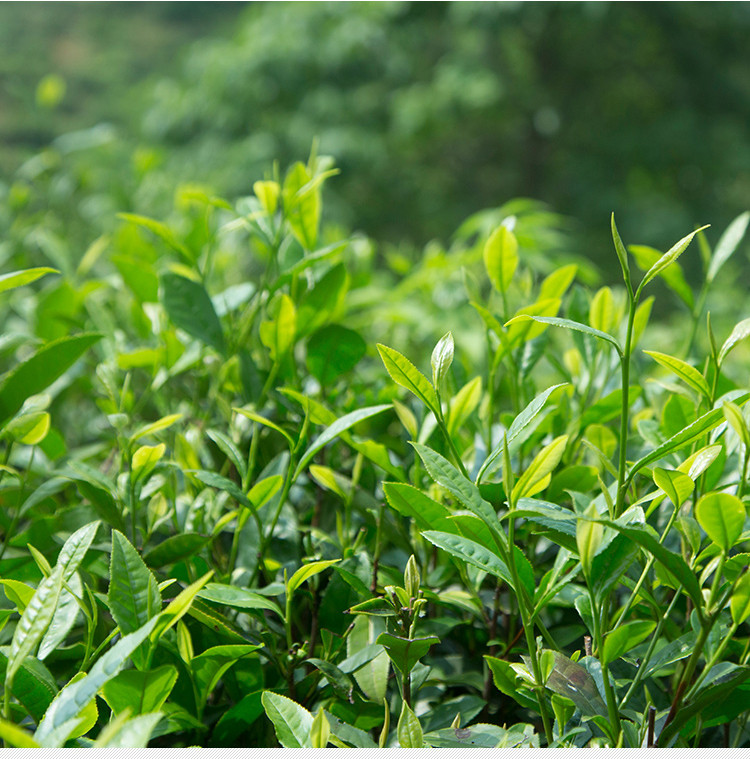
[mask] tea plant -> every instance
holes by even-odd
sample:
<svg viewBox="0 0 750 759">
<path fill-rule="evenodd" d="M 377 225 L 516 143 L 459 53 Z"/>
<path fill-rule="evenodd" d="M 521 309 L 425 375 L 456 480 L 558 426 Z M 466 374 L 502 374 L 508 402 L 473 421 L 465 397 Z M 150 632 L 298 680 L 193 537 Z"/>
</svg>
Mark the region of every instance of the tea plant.
<svg viewBox="0 0 750 759">
<path fill-rule="evenodd" d="M 6 746 L 206 746 L 367 747 L 747 745 L 750 591 L 746 549 L 750 423 L 745 366 L 750 320 L 711 319 L 712 289 L 722 266 L 742 243 L 750 214 L 737 218 L 712 250 L 702 227 L 663 252 L 623 243 L 612 217 L 611 232 L 625 287 L 593 289 L 591 268 L 547 251 L 558 220 L 532 203 L 518 201 L 468 219 L 447 251 L 432 243 L 419 261 L 322 226 L 322 187 L 336 172 L 329 158 L 314 155 L 281 174 L 277 167 L 234 204 L 196 188 L 182 188 L 167 221 L 125 212 L 111 238 L 94 243 L 79 261 L 62 256 L 55 270 L 35 260 L 0 279 L 6 330 L 0 412 L 3 463 L 0 467 L 2 738 Z M 690 324 L 661 345 L 648 324 L 659 279 L 688 308 Z M 695 238 L 700 244 L 705 282 L 695 297 L 677 260 Z"/>
</svg>

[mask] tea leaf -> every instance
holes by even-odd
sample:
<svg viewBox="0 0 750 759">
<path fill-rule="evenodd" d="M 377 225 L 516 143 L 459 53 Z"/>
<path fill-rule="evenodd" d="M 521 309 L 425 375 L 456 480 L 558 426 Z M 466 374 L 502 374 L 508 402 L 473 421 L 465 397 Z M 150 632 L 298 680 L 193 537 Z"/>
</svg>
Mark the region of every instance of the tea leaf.
<svg viewBox="0 0 750 759">
<path fill-rule="evenodd" d="M 274 612 L 283 619 L 283 614 L 277 603 L 265 597 L 244 588 L 216 583 L 208 583 L 197 595 L 201 598 L 211 602 L 236 608 L 250 610 L 269 610 Z"/>
<path fill-rule="evenodd" d="M 506 564 L 493 552 L 473 541 L 459 535 L 438 531 L 426 531 L 421 533 L 425 539 L 454 556 L 473 565 L 486 572 L 505 581 L 509 586 L 514 587 L 513 578 Z"/>
<path fill-rule="evenodd" d="M 434 388 L 438 389 L 442 381 L 446 375 L 453 361 L 454 349 L 453 335 L 449 331 L 440 339 L 432 353 L 431 362 Z"/>
<path fill-rule="evenodd" d="M 452 436 L 458 431 L 475 410 L 478 406 L 481 399 L 482 389 L 482 378 L 478 376 L 462 387 L 450 401 L 447 425 L 448 434 Z"/>
<path fill-rule="evenodd" d="M 342 433 L 360 422 L 365 420 L 392 408 L 391 404 L 384 404 L 364 408 L 351 412 L 338 419 L 316 438 L 306 450 L 302 456 L 295 472 L 295 478 L 301 473 L 317 452 Z"/>
<path fill-rule="evenodd" d="M 645 274 L 639 286 L 636 294 L 639 295 L 644 286 L 676 260 L 684 251 L 688 246 L 696 234 L 710 225 L 705 225 L 686 236 L 673 245 L 667 252 L 658 259 Z"/>
<path fill-rule="evenodd" d="M 342 375 L 350 371 L 362 359 L 366 351 L 366 343 L 358 333 L 339 325 L 330 325 L 320 329 L 312 334 L 307 343 L 307 364 L 311 373 L 315 377 L 324 385 L 328 385 Z"/>
<path fill-rule="evenodd" d="M 288 698 L 270 691 L 264 690 L 261 698 L 266 714 L 273 724 L 279 743 L 285 748 L 311 748 L 310 735 L 313 722 L 312 714 L 297 703 Z"/>
<path fill-rule="evenodd" d="M 178 672 L 176 667 L 169 665 L 165 665 L 152 669 L 144 671 L 132 669 L 121 672 L 102 686 L 101 695 L 116 715 L 126 712 L 136 715 L 159 711 L 166 701 L 177 682 Z"/>
<path fill-rule="evenodd" d="M 540 413 L 552 393 L 559 388 L 567 385 L 567 382 L 552 386 L 535 397 L 513 421 L 507 432 L 507 444 L 510 449 L 516 442 L 520 443 L 526 437 L 526 433 L 533 430 L 532 424 Z M 481 482 L 485 473 L 493 471 L 492 467 L 503 452 L 502 444 L 494 449 L 483 464 L 477 477 L 477 483 Z"/>
<path fill-rule="evenodd" d="M 512 231 L 505 226 L 500 226 L 490 235 L 483 249 L 483 256 L 486 270 L 491 283 L 496 291 L 506 293 L 518 264 L 518 244 L 515 236 Z"/>
<path fill-rule="evenodd" d="M 560 327 L 584 333 L 605 341 L 612 345 L 617 351 L 619 356 L 623 356 L 623 351 L 616 339 L 610 335 L 601 331 L 572 320 L 556 317 L 546 317 L 526 315 L 520 315 L 515 317 L 505 324 L 506 327 L 513 323 L 519 323 L 525 321 L 532 320 L 541 323 Z"/>
<path fill-rule="evenodd" d="M 64 337 L 46 344 L 33 355 L 6 374 L 0 385 L 0 428 L 19 411 L 28 398 L 41 392 L 66 372 L 90 347 L 101 339 L 101 334 L 90 333 L 71 337 Z"/>
<path fill-rule="evenodd" d="M 377 348 L 387 371 L 394 382 L 410 391 L 420 399 L 431 411 L 436 412 L 438 405 L 435 389 L 426 377 L 407 359 L 401 354 L 393 349 L 378 343 Z"/>
<path fill-rule="evenodd" d="M 405 701 L 404 700 L 397 726 L 397 735 L 399 742 L 401 748 L 424 748 L 424 743 L 423 732 L 419 720 Z"/>
<path fill-rule="evenodd" d="M 64 572 L 63 566 L 57 565 L 51 575 L 42 580 L 33 596 L 26 607 L 15 629 L 8 654 L 8 661 L 5 677 L 5 687 L 6 693 L 12 686 L 14 678 L 24 659 L 32 653 L 41 640 L 52 620 L 61 594 Z"/>
<path fill-rule="evenodd" d="M 689 386 L 705 398 L 709 400 L 711 393 L 708 384 L 704 377 L 696 369 L 680 359 L 662 353 L 651 351 L 643 351 L 661 365 L 673 372 L 685 382 Z"/>
<path fill-rule="evenodd" d="M 714 250 L 706 275 L 706 282 L 711 284 L 720 269 L 736 250 L 745 234 L 750 220 L 750 212 L 745 211 L 733 220 L 721 236 Z"/>
<path fill-rule="evenodd" d="M 291 436 L 278 425 L 253 411 L 240 408 L 233 408 L 232 410 L 251 420 L 276 431 L 282 435 L 287 441 L 291 450 L 295 448 L 295 443 Z"/>
<path fill-rule="evenodd" d="M 540 451 L 518 480 L 512 492 L 511 500 L 515 503 L 519 498 L 532 495 L 538 491 L 537 486 L 555 469 L 561 459 L 567 444 L 568 436 L 564 435 L 557 438 Z"/>
<path fill-rule="evenodd" d="M 222 327 L 211 300 L 203 286 L 198 282 L 173 272 L 166 272 L 160 276 L 161 300 L 170 319 L 178 328 L 221 353 L 225 353 L 225 341 Z"/>
<path fill-rule="evenodd" d="M 296 589 L 309 579 L 323 571 L 341 560 L 339 558 L 334 560 L 318 561 L 303 566 L 294 573 L 288 581 L 286 590 L 289 595 L 293 594 Z"/>
<path fill-rule="evenodd" d="M 739 581 L 735 587 L 730 604 L 731 617 L 733 622 L 738 625 L 745 621 L 750 615 L 750 574 L 746 573 Z"/>
<path fill-rule="evenodd" d="M 734 348 L 736 344 L 750 335 L 750 318 L 743 320 L 736 324 L 728 338 L 724 342 L 718 353 L 717 362 L 720 366 L 723 362 L 730 351 Z"/>
<path fill-rule="evenodd" d="M 674 505 L 679 508 L 694 490 L 695 484 L 691 477 L 679 471 L 668 470 L 657 467 L 653 471 L 652 475 L 654 482 L 669 498 Z"/>
<path fill-rule="evenodd" d="M 617 659 L 644 640 L 652 633 L 656 626 L 654 621 L 634 621 L 620 626 L 608 634 L 605 639 L 601 657 L 602 665 L 606 666 Z"/>
<path fill-rule="evenodd" d="M 746 516 L 746 512 L 743 502 L 735 496 L 728 493 L 715 492 L 704 495 L 695 506 L 695 516 L 700 525 L 707 534 L 710 540 L 726 554 L 734 546 L 742 532 Z"/>
<path fill-rule="evenodd" d="M 627 251 L 620 237 L 615 221 L 614 211 L 611 215 L 611 231 L 615 248 L 618 258 L 623 276 L 625 282 L 629 292 L 632 296 L 631 278 Z"/>
<path fill-rule="evenodd" d="M 382 633 L 375 642 L 384 647 L 393 663 L 404 676 L 408 675 L 420 659 L 425 656 L 431 647 L 440 642 L 439 638 L 432 636 L 413 638 L 406 638 L 387 633 Z"/>
<path fill-rule="evenodd" d="M 158 618 L 154 617 L 136 631 L 124 636 L 94 663 L 87 675 L 80 680 L 65 687 L 48 709 L 34 736 L 35 740 L 41 743 L 51 734 L 76 718 L 95 697 L 96 693 L 110 680 L 116 676 L 129 657 L 151 633 L 155 626 Z"/>
<path fill-rule="evenodd" d="M 47 267 L 37 267 L 28 269 L 6 273 L 0 276 L 0 293 L 2 293 L 29 284 L 50 273 L 59 274 L 58 270 Z"/>
</svg>

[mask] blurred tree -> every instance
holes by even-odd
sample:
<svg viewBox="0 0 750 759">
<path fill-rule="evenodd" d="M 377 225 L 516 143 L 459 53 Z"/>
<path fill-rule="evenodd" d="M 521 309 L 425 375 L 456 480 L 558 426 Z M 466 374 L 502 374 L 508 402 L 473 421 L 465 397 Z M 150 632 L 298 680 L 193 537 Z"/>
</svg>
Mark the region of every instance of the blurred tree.
<svg viewBox="0 0 750 759">
<path fill-rule="evenodd" d="M 251 178 L 274 157 L 286 162 L 306 154 L 313 136 L 320 137 L 320 150 L 335 155 L 344 172 L 331 186 L 340 218 L 382 238 L 422 240 L 450 234 L 467 214 L 518 195 L 538 197 L 581 222 L 587 236 L 581 238 L 587 254 L 609 260 L 608 212 L 618 210 L 625 236 L 665 245 L 690 224 L 709 220 L 719 229 L 750 204 L 750 142 L 745 138 L 750 106 L 750 80 L 746 75 L 750 6 L 743 3 L 255 3 L 248 7 L 234 39 L 194 45 L 186 60 L 183 76 L 160 82 L 143 124 L 148 137 L 173 148 L 172 165 L 186 177 L 207 176 L 233 191 L 246 191 Z"/>
</svg>

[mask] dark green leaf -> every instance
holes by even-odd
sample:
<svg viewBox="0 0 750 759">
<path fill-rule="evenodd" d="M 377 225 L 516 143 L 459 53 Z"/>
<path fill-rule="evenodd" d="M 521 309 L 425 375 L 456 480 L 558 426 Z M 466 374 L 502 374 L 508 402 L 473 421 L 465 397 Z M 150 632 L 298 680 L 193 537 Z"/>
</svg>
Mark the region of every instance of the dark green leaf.
<svg viewBox="0 0 750 759">
<path fill-rule="evenodd" d="M 2 426 L 21 409 L 26 399 L 41 392 L 61 376 L 84 354 L 86 350 L 101 339 L 101 335 L 92 333 L 62 338 L 46 344 L 31 357 L 17 366 L 6 375 L 0 385 L 0 426 Z"/>
<path fill-rule="evenodd" d="M 222 327 L 211 300 L 203 286 L 196 281 L 172 272 L 167 272 L 160 276 L 162 302 L 169 317 L 176 326 L 193 337 L 212 347 L 219 353 L 223 353 L 225 349 L 224 337 Z"/>
<path fill-rule="evenodd" d="M 411 672 L 415 665 L 429 650 L 433 646 L 441 641 L 435 636 L 420 637 L 411 639 L 405 638 L 388 633 L 383 633 L 378 637 L 376 642 L 385 648 L 389 657 L 398 670 L 405 676 Z"/>
</svg>

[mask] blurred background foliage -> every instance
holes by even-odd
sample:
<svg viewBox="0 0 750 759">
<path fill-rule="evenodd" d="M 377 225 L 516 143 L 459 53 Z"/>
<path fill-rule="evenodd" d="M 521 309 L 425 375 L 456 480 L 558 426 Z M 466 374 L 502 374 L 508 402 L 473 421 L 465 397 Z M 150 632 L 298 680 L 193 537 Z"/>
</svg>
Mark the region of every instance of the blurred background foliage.
<svg viewBox="0 0 750 759">
<path fill-rule="evenodd" d="M 179 3 L 0 3 L 0 162 L 7 261 L 10 240 L 29 246 L 17 214 L 34 223 L 44 218 L 47 239 L 83 252 L 92 239 L 116 225 L 115 211 L 132 210 L 160 217 L 171 212 L 175 187 L 190 181 L 227 197 L 246 194 L 276 159 L 283 166 L 306 157 L 316 137 L 320 153 L 333 155 L 342 173 L 326 186 L 329 221 L 401 247 L 448 239 L 468 215 L 520 196 L 538 198 L 569 219 L 565 246 L 604 267 L 606 279 L 616 280 L 607 217 L 615 209 L 624 239 L 664 247 L 695 224 L 711 222 L 714 239 L 732 218 L 750 206 L 750 79 L 746 74 L 750 8 L 747 3 Z M 698 254 L 691 250 L 685 263 L 689 274 Z"/>
</svg>

